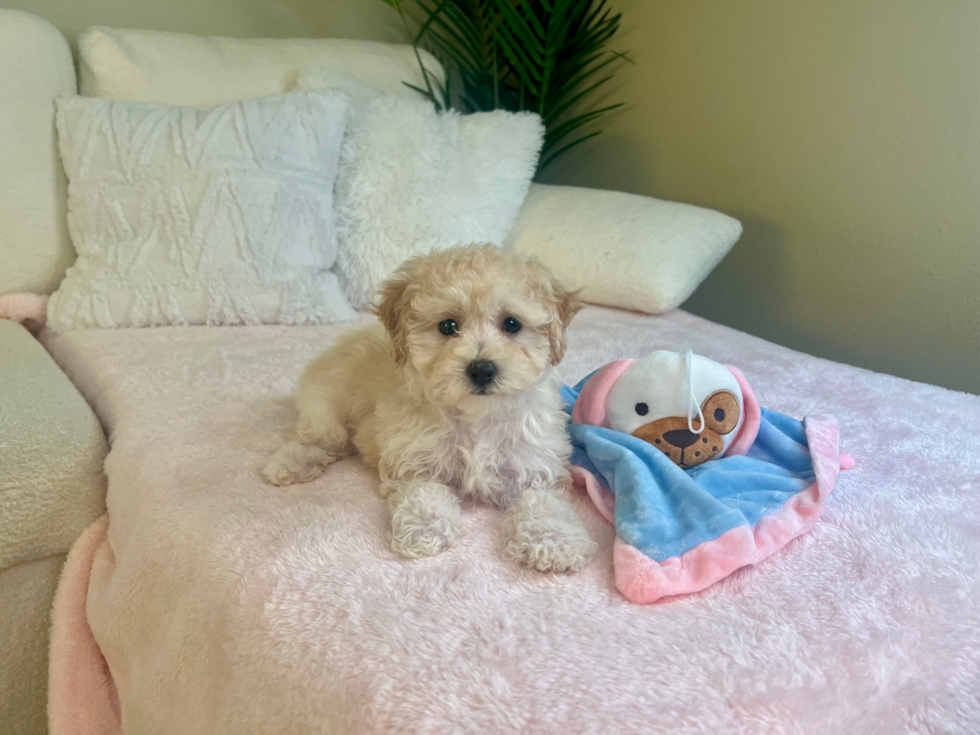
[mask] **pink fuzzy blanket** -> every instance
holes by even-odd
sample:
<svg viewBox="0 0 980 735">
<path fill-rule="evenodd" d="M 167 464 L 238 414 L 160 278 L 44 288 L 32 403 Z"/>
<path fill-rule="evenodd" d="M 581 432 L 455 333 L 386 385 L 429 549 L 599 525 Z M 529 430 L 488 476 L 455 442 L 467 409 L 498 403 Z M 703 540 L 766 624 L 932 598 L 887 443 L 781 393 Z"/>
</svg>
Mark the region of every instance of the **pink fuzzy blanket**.
<svg viewBox="0 0 980 735">
<path fill-rule="evenodd" d="M 612 586 L 612 530 L 582 497 L 577 507 L 600 546 L 593 564 L 577 576 L 544 576 L 520 569 L 501 553 L 498 511 L 476 505 L 463 508 L 468 536 L 460 546 L 435 558 L 409 562 L 397 558 L 386 544 L 387 521 L 371 475 L 356 459 L 336 464 L 317 482 L 283 491 L 263 483 L 259 470 L 289 429 L 294 416 L 287 397 L 305 363 L 348 327 L 185 328 L 41 333 L 49 349 L 94 406 L 111 436 L 112 450 L 107 460 L 109 525 L 96 527 L 79 543 L 65 572 L 54 621 L 51 702 L 52 733 L 83 733 L 544 732 L 819 733 L 980 732 L 980 399 L 809 357 L 679 312 L 657 318 L 591 307 L 576 320 L 564 369 L 569 383 L 609 360 L 660 349 L 693 351 L 743 368 L 764 405 L 793 416 L 834 413 L 859 465 L 842 476 L 814 530 L 759 565 L 745 568 L 700 594 L 643 607 L 627 603 Z"/>
</svg>

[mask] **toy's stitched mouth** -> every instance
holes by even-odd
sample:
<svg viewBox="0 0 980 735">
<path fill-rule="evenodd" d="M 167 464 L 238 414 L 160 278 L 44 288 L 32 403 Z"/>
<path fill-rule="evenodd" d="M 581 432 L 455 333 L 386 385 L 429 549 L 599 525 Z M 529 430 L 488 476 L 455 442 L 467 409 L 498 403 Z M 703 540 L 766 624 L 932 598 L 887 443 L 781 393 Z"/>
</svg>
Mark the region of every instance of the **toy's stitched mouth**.
<svg viewBox="0 0 980 735">
<path fill-rule="evenodd" d="M 694 467 L 699 466 L 703 462 L 696 462 L 692 464 L 688 464 L 685 459 L 685 453 L 688 448 L 681 448 L 681 455 L 680 460 L 677 464 L 683 469 L 690 469 Z"/>
</svg>

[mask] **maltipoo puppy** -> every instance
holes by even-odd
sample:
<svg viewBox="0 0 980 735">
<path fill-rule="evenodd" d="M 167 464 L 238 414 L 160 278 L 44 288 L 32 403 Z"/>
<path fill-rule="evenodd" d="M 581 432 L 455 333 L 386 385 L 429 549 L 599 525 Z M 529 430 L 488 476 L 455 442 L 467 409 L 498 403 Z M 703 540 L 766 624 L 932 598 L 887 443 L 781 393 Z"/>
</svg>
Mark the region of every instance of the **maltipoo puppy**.
<svg viewBox="0 0 980 735">
<path fill-rule="evenodd" d="M 460 498 L 477 498 L 505 509 L 506 551 L 537 571 L 577 571 L 587 564 L 595 545 L 567 498 L 570 445 L 555 369 L 566 349 L 565 331 L 580 307 L 575 295 L 564 290 L 543 265 L 483 244 L 447 250 L 409 260 L 382 286 L 376 310 L 381 322 L 345 336 L 309 366 L 301 378 L 296 398 L 300 418 L 293 434 L 268 463 L 264 474 L 276 486 L 313 480 L 332 462 L 356 450 L 380 475 L 380 493 L 391 513 L 391 547 L 400 555 L 411 558 L 435 555 L 461 538 Z"/>
</svg>

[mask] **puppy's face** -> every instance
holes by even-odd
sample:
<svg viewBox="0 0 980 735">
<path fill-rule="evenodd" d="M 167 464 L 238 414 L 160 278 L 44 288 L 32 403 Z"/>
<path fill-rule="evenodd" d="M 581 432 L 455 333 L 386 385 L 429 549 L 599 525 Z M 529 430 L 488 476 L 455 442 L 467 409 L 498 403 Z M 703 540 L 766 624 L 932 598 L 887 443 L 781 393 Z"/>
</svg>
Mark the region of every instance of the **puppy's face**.
<svg viewBox="0 0 980 735">
<path fill-rule="evenodd" d="M 503 397 L 516 395 L 533 386 L 548 366 L 558 364 L 565 352 L 565 330 L 580 306 L 574 294 L 566 292 L 543 266 L 487 245 L 456 248 L 409 260 L 381 289 L 377 311 L 389 335 L 396 363 L 419 376 L 428 399 L 440 405 L 457 407 L 465 413 L 486 413 Z"/>
</svg>

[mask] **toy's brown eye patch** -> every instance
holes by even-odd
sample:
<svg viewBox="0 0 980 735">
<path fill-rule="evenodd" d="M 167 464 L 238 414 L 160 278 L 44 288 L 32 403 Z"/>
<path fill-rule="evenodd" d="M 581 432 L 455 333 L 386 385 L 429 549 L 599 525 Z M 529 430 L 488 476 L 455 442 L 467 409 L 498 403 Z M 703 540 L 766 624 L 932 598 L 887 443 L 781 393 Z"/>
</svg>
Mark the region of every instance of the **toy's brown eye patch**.
<svg viewBox="0 0 980 735">
<path fill-rule="evenodd" d="M 707 427 L 722 435 L 727 434 L 734 430 L 739 418 L 739 409 L 737 397 L 729 390 L 720 390 L 708 396 L 702 404 L 702 410 Z"/>
</svg>

